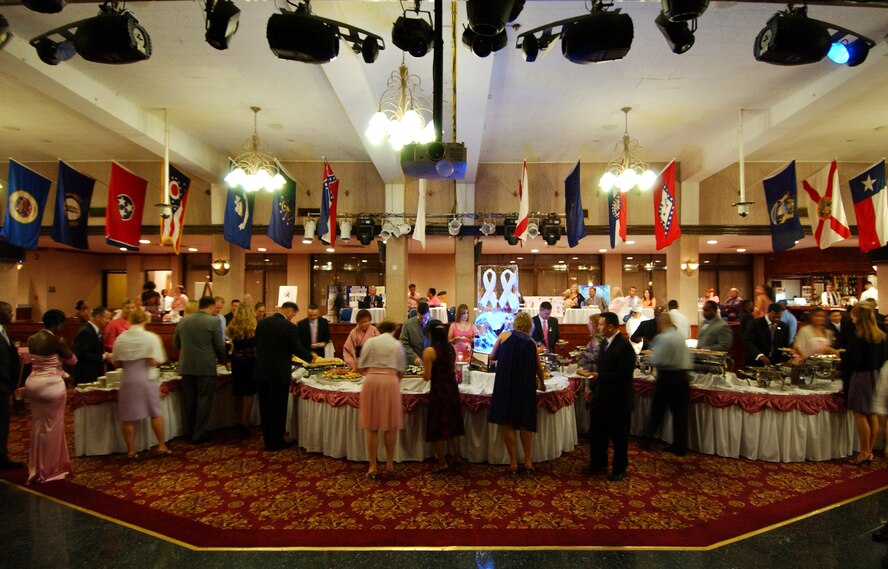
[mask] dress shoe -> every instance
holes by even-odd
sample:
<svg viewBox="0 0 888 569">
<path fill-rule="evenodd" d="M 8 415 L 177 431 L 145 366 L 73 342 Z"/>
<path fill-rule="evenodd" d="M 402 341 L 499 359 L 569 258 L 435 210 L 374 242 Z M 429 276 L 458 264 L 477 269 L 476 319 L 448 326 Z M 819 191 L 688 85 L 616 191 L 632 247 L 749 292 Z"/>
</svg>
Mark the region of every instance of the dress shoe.
<svg viewBox="0 0 888 569">
<path fill-rule="evenodd" d="M 20 468 L 25 466 L 25 463 L 11 460 L 6 457 L 2 458 L 4 459 L 0 459 L 0 470 L 10 470 Z"/>
<path fill-rule="evenodd" d="M 589 477 L 599 476 L 603 476 L 607 474 L 607 467 L 599 467 L 595 468 L 591 467 L 584 467 L 580 472 L 581 475 Z"/>
<path fill-rule="evenodd" d="M 616 482 L 621 481 L 627 478 L 629 476 L 625 471 L 620 473 L 613 473 L 607 476 L 607 480 L 611 482 Z"/>
<path fill-rule="evenodd" d="M 884 542 L 888 541 L 888 523 L 887 523 L 874 531 L 871 535 L 872 540 L 878 542 Z"/>
</svg>

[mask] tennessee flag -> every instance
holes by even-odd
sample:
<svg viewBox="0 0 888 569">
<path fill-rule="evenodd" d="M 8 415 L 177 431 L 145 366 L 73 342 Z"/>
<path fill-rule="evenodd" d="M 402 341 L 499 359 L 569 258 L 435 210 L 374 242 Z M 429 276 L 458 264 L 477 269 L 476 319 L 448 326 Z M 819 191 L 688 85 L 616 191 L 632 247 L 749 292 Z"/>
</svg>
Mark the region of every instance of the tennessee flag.
<svg viewBox="0 0 888 569">
<path fill-rule="evenodd" d="M 521 246 L 528 238 L 529 216 L 529 186 L 526 162 L 525 160 L 523 164 L 522 178 L 519 182 L 519 200 L 520 200 L 517 224 L 515 231 L 515 236 L 521 240 Z"/>
<path fill-rule="evenodd" d="M 678 215 L 676 207 L 677 203 L 675 187 L 675 164 L 673 160 L 660 174 L 654 185 L 653 197 L 654 201 L 654 225 L 656 241 L 656 249 L 660 250 L 668 246 L 681 236 Z"/>
<path fill-rule="evenodd" d="M 608 196 L 609 228 L 610 245 L 612 249 L 616 247 L 616 240 L 618 236 L 623 243 L 627 238 L 627 231 L 626 218 L 627 208 L 626 195 L 622 192 L 615 188 Z"/>
<path fill-rule="evenodd" d="M 317 228 L 317 234 L 322 241 L 332 246 L 335 246 L 336 227 L 336 214 L 339 182 L 327 161 L 325 159 L 324 166 L 323 197 L 320 217 Z"/>
<path fill-rule="evenodd" d="M 814 236 L 820 249 L 829 248 L 831 244 L 847 239 L 851 236 L 839 189 L 839 179 L 836 160 L 802 182 L 803 189 L 808 193 L 809 200 L 808 215 Z"/>
<path fill-rule="evenodd" d="M 888 237 L 888 199 L 886 187 L 886 175 L 885 160 L 882 160 L 849 181 L 857 219 L 858 235 L 860 249 L 865 252 L 880 247 L 885 244 Z"/>
<path fill-rule="evenodd" d="M 129 171 L 116 163 L 112 163 L 107 205 L 105 233 L 107 245 L 126 248 L 131 251 L 139 251 L 144 204 L 148 182 Z"/>
</svg>

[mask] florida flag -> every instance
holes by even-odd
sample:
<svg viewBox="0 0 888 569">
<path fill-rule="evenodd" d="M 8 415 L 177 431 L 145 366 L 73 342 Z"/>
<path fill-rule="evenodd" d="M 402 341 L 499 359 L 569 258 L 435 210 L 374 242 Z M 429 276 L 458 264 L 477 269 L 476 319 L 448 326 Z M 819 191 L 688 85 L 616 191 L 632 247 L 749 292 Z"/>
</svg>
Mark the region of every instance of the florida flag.
<svg viewBox="0 0 888 569">
<path fill-rule="evenodd" d="M 839 179 L 836 160 L 802 182 L 802 186 L 809 198 L 808 215 L 814 236 L 820 249 L 829 248 L 831 244 L 847 239 L 851 236 L 843 206 L 839 188 Z"/>
<path fill-rule="evenodd" d="M 627 209 L 626 194 L 615 188 L 610 195 L 608 195 L 609 228 L 610 244 L 612 249 L 616 247 L 616 240 L 618 236 L 623 243 L 627 238 L 627 228 L 626 219 Z"/>
<path fill-rule="evenodd" d="M 338 196 L 338 190 L 339 182 L 327 161 L 325 159 L 324 166 L 323 196 L 320 217 L 317 228 L 317 234 L 322 241 L 332 246 L 335 246 L 336 227 L 336 212 Z"/>
<path fill-rule="evenodd" d="M 668 246 L 681 236 L 678 216 L 675 183 L 675 163 L 673 160 L 660 174 L 655 183 L 653 190 L 656 249 L 660 250 Z"/>
<path fill-rule="evenodd" d="M 857 221 L 859 245 L 861 250 L 865 252 L 883 246 L 888 238 L 888 190 L 886 190 L 886 173 L 885 160 L 882 160 L 855 177 L 849 180 Z"/>
<path fill-rule="evenodd" d="M 172 214 L 166 217 L 161 217 L 161 232 L 160 237 L 161 245 L 172 245 L 176 254 L 179 252 L 183 229 L 190 179 L 170 164 L 169 169 L 169 198 Z"/>
<path fill-rule="evenodd" d="M 519 211 L 516 229 L 514 233 L 517 238 L 521 240 L 521 247 L 528 238 L 529 216 L 529 186 L 526 162 L 524 160 L 521 180 L 519 182 Z"/>
</svg>

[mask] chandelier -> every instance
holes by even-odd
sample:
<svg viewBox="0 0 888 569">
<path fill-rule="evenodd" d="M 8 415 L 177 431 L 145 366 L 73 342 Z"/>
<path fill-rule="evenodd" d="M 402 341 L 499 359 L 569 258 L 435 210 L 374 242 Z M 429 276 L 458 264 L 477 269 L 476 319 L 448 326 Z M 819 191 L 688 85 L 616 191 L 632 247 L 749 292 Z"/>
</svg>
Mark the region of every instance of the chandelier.
<svg viewBox="0 0 888 569">
<path fill-rule="evenodd" d="M 284 186 L 285 181 L 276 164 L 275 160 L 260 150 L 260 142 L 257 131 L 257 116 L 260 108 L 255 106 L 250 108 L 254 114 L 254 130 L 252 136 L 246 140 L 243 146 L 244 151 L 232 160 L 232 169 L 225 178 L 226 183 L 232 188 L 242 187 L 245 191 L 254 192 L 264 189 L 269 192 L 279 190 Z"/>
<path fill-rule="evenodd" d="M 655 173 L 649 169 L 646 162 L 632 153 L 631 149 L 638 149 L 640 146 L 637 140 L 631 139 L 628 132 L 628 114 L 632 107 L 624 107 L 620 110 L 625 113 L 625 128 L 622 141 L 623 153 L 608 164 L 604 173 L 600 179 L 599 186 L 604 192 L 611 192 L 615 187 L 622 192 L 627 192 L 636 186 L 642 191 L 647 191 L 652 187 L 657 177 Z M 619 142 L 615 148 L 619 149 Z"/>
<path fill-rule="evenodd" d="M 397 71 L 392 72 L 387 82 L 387 87 L 382 96 L 377 111 L 371 119 L 365 134 L 372 144 L 381 144 L 387 139 L 393 149 L 399 151 L 404 145 L 412 143 L 428 143 L 435 140 L 434 122 L 425 118 L 431 114 L 429 99 L 421 94 L 421 82 L 418 76 L 409 74 L 408 67 L 402 62 Z"/>
</svg>

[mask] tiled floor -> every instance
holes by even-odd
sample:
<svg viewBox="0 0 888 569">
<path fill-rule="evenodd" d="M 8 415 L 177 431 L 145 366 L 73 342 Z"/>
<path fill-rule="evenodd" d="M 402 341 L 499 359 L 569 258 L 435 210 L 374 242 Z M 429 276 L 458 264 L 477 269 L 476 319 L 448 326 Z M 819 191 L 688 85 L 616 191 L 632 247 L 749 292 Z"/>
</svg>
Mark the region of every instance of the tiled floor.
<svg viewBox="0 0 888 569">
<path fill-rule="evenodd" d="M 886 546 L 872 542 L 869 534 L 888 514 L 888 492 L 883 492 L 754 537 L 710 551 L 701 552 L 620 550 L 616 551 L 375 551 L 371 552 L 227 551 L 194 551 L 66 507 L 0 482 L 0 533 L 4 547 L 0 557 L 0 567 L 18 568 L 113 567 L 186 567 L 193 569 L 208 567 L 249 567 L 253 569 L 280 567 L 307 569 L 315 568 L 372 566 L 386 569 L 409 568 L 455 568 L 502 569 L 526 567 L 553 569 L 595 567 L 640 569 L 679 567 L 683 569 L 763 568 L 848 569 L 878 568 L 888 553 Z"/>
</svg>

